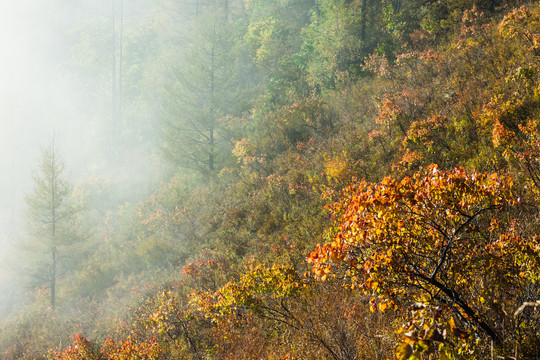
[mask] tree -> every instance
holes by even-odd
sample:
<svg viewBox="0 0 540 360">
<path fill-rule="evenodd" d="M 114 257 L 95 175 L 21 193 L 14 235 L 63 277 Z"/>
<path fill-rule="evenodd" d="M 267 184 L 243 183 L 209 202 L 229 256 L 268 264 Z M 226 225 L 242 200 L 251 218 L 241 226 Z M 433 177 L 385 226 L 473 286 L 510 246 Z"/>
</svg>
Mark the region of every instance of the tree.
<svg viewBox="0 0 540 360">
<path fill-rule="evenodd" d="M 365 57 L 378 47 L 379 51 L 388 52 L 391 42 L 387 33 L 384 14 L 390 12 L 389 8 L 385 10 L 385 1 L 353 0 L 319 0 L 317 4 L 317 11 L 314 15 L 312 22 L 305 30 L 307 43 L 312 51 L 308 72 L 308 79 L 311 84 L 321 90 L 333 89 L 349 76 L 358 76 L 361 72 L 361 67 Z"/>
<path fill-rule="evenodd" d="M 219 169 L 222 155 L 231 151 L 223 151 L 222 146 L 227 140 L 223 135 L 222 118 L 235 113 L 234 108 L 240 102 L 237 96 L 237 88 L 235 79 L 236 59 L 234 55 L 232 28 L 225 14 L 226 9 L 216 6 L 206 9 L 197 19 L 194 39 L 185 51 L 179 70 L 173 75 L 174 79 L 169 89 L 169 98 L 165 100 L 166 113 L 161 132 L 165 142 L 164 153 L 173 163 L 205 173 Z"/>
<path fill-rule="evenodd" d="M 38 170 L 33 176 L 35 185 L 34 191 L 26 197 L 27 206 L 26 217 L 28 230 L 30 238 L 27 249 L 38 257 L 32 260 L 32 276 L 41 284 L 47 283 L 50 288 L 50 305 L 54 310 L 56 299 L 56 281 L 59 275 L 60 255 L 71 245 L 81 237 L 77 235 L 77 220 L 83 208 L 71 199 L 72 185 L 63 178 L 64 164 L 59 157 L 53 140 L 50 147 L 44 150 Z"/>
<path fill-rule="evenodd" d="M 510 219 L 508 209 L 521 201 L 512 188 L 514 183 L 507 175 L 470 172 L 460 168 L 449 171 L 439 171 L 435 165 L 418 172 L 411 178 L 407 177 L 400 181 L 387 177 L 379 185 L 361 181 L 344 190 L 340 201 L 330 207 L 336 219 L 336 232 L 331 242 L 319 246 L 308 256 L 308 261 L 314 264 L 314 272 L 324 280 L 339 272 L 350 284 L 372 295 L 375 308 L 383 311 L 387 308 L 402 305 L 418 304 L 422 307 L 435 307 L 448 310 L 450 332 L 458 338 L 465 335 L 456 331 L 455 323 L 459 321 L 467 328 L 500 344 L 504 341 L 502 334 L 512 324 L 504 311 L 497 313 L 497 305 L 502 303 L 509 307 L 521 296 L 527 282 L 532 281 L 530 275 L 538 272 L 538 239 L 522 237 L 518 226 L 519 221 Z M 405 336 L 415 335 L 409 329 Z"/>
<path fill-rule="evenodd" d="M 315 2 L 311 0 L 293 1 L 255 0 L 246 2 L 247 25 L 242 47 L 251 60 L 242 64 L 244 69 L 252 68 L 252 71 L 246 71 L 245 80 L 254 82 L 256 91 L 265 98 L 264 106 L 278 105 L 288 105 L 299 96 L 309 96 L 310 88 L 306 82 L 306 72 L 310 50 L 309 44 L 304 44 L 303 29 L 309 24 Z"/>
</svg>

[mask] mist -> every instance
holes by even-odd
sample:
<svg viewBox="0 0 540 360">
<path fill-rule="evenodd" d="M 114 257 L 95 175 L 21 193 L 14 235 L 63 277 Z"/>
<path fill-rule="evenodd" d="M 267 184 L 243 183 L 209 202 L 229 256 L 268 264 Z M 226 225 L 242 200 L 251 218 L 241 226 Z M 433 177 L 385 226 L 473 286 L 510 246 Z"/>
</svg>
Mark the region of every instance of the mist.
<svg viewBox="0 0 540 360">
<path fill-rule="evenodd" d="M 113 38 L 116 46 L 116 88 L 134 86 L 126 78 L 120 79 L 117 72 L 122 68 L 128 68 L 133 60 L 128 51 L 124 51 L 121 65 L 118 58 L 121 40 L 125 47 L 136 35 L 136 31 L 152 18 L 151 1 L 123 1 L 121 14 L 118 1 L 77 1 L 57 0 L 47 1 L 23 0 L 3 3 L 0 7 L 0 46 L 3 55 L 0 61 L 0 167 L 2 175 L 0 182 L 0 237 L 2 265 L 0 269 L 0 284 L 3 294 L 11 294 L 10 286 L 15 286 L 16 274 L 10 273 L 10 258 L 19 238 L 24 235 L 25 196 L 31 192 L 33 187 L 32 173 L 37 169 L 42 150 L 51 144 L 52 138 L 66 167 L 65 176 L 75 186 L 92 177 L 114 184 L 121 193 L 113 195 L 120 201 L 137 201 L 150 193 L 158 167 L 155 160 L 155 124 L 159 114 L 159 105 L 141 112 L 134 125 L 130 125 L 129 108 L 138 100 L 117 97 L 117 108 L 124 113 L 122 130 L 114 123 L 112 98 Z M 114 19 L 115 25 L 114 36 L 112 29 Z"/>
<path fill-rule="evenodd" d="M 466 353 L 477 357 L 540 359 L 539 286 L 540 128 L 540 2 L 510 0 L 434 1 L 300 0 L 24 0 L 0 5 L 0 251 L 0 358 L 10 360 L 30 359 L 177 358 L 269 359 L 457 357 Z"/>
</svg>

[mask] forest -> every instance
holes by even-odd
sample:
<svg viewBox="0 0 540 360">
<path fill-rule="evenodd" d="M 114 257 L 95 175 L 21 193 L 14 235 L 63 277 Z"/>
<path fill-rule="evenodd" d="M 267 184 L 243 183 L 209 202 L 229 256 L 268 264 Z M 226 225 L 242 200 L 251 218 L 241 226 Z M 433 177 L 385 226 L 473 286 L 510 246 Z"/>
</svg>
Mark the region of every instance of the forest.
<svg viewBox="0 0 540 360">
<path fill-rule="evenodd" d="M 55 50 L 62 53 L 61 77 L 74 85 L 72 127 L 79 123 L 81 137 L 67 136 L 68 128 L 57 126 L 38 140 L 44 146 L 36 155 L 19 221 L 22 229 L 2 259 L 10 274 L 0 276 L 0 358 L 64 360 L 253 359 L 374 359 L 540 359 L 540 1 L 508 0 L 106 0 L 77 2 L 54 0 L 64 12 L 51 20 L 66 42 Z"/>
</svg>

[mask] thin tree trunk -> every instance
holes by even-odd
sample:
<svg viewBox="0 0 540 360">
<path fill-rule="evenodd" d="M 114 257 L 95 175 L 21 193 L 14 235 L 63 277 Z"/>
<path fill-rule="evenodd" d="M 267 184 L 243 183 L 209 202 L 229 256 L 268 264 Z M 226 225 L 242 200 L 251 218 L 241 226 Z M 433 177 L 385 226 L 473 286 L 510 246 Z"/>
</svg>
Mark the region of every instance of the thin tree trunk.
<svg viewBox="0 0 540 360">
<path fill-rule="evenodd" d="M 51 165 L 51 182 L 52 186 L 51 191 L 51 238 L 52 251 L 51 256 L 51 282 L 50 297 L 51 295 L 50 304 L 52 309 L 56 308 L 55 307 L 55 299 L 56 277 L 56 262 L 57 264 L 56 253 L 56 195 L 57 197 L 56 188 L 56 179 L 57 175 L 55 169 L 55 160 L 56 156 L 54 146 L 54 136 L 53 138 L 52 148 Z"/>
<path fill-rule="evenodd" d="M 396 14 L 400 11 L 401 7 L 401 0 L 393 0 L 392 2 L 392 6 L 394 14 Z"/>
<path fill-rule="evenodd" d="M 114 128 L 116 133 L 118 133 L 117 110 L 117 86 L 116 88 L 117 83 L 116 64 L 116 0 L 112 0 L 112 119 Z"/>
<path fill-rule="evenodd" d="M 360 27 L 361 25 L 360 32 L 360 40 L 363 46 L 365 47 L 366 36 L 366 32 L 367 12 L 367 0 L 362 0 L 361 11 L 361 22 Z"/>
<path fill-rule="evenodd" d="M 208 158 L 209 166 L 209 170 L 212 172 L 214 169 L 214 148 L 215 144 L 214 135 L 215 118 L 214 109 L 214 103 L 215 81 L 215 56 L 214 47 L 212 47 L 211 57 L 210 82 L 211 80 L 210 89 L 210 95 L 211 107 L 210 116 L 212 117 L 210 125 L 209 138 L 209 160 Z M 214 25 L 214 36 L 216 35 L 215 24 Z"/>
<path fill-rule="evenodd" d="M 51 283 L 50 296 L 51 294 L 50 303 L 51 309 L 55 309 L 55 297 L 56 277 L 56 269 L 57 261 L 56 257 L 57 257 L 56 251 L 56 247 L 53 247 L 52 252 L 51 274 Z"/>
<path fill-rule="evenodd" d="M 123 0 L 120 0 L 120 7 L 119 12 L 120 10 L 119 39 L 119 65 L 118 63 L 119 69 L 118 80 L 117 109 L 117 113 L 118 131 L 120 135 L 122 132 L 122 86 L 123 64 Z"/>
<path fill-rule="evenodd" d="M 212 171 L 214 170 L 214 130 L 212 127 L 210 130 L 210 145 L 209 164 L 209 170 Z"/>
</svg>

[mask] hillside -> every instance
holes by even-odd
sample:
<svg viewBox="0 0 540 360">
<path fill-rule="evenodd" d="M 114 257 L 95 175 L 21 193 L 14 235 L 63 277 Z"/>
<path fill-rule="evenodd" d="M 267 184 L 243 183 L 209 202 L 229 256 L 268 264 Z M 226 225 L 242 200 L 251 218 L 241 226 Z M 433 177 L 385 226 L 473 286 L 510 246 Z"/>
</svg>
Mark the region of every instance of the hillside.
<svg viewBox="0 0 540 360">
<path fill-rule="evenodd" d="M 153 194 L 147 197 L 143 185 L 132 194 L 118 181 L 89 176 L 75 186 L 69 197 L 85 205 L 70 224 L 82 240 L 59 257 L 64 272 L 53 281 L 57 291 L 51 304 L 50 281 L 26 285 L 20 304 L 1 320 L 0 345 L 3 359 L 395 359 L 479 359 L 500 358 L 540 359 L 540 234 L 540 5 L 536 1 L 466 0 L 272 0 L 160 1 L 151 6 L 143 26 L 124 36 L 124 58 L 123 103 L 113 108 L 115 150 L 127 170 L 136 156 L 147 163 L 131 170 L 147 177 Z M 74 32 L 75 51 L 89 55 L 102 26 L 96 18 Z M 70 70 L 95 89 L 89 57 L 82 56 Z"/>
</svg>

